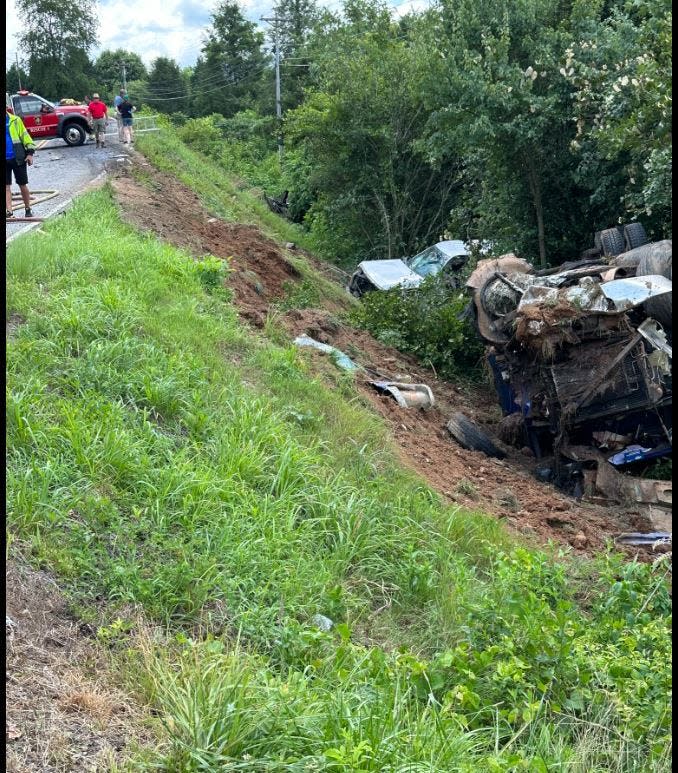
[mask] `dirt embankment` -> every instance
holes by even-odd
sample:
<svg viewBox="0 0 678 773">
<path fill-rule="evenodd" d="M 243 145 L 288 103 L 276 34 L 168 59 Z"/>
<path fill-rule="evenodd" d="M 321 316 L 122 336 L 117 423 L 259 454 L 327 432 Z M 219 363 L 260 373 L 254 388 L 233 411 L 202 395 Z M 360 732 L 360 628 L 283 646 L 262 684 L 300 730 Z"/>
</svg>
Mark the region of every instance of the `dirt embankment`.
<svg viewBox="0 0 678 773">
<path fill-rule="evenodd" d="M 468 508 L 485 511 L 505 520 L 510 528 L 543 543 L 550 539 L 569 545 L 579 551 L 600 550 L 608 539 L 623 531 L 650 531 L 650 524 L 640 509 L 609 506 L 599 502 L 578 502 L 534 478 L 535 458 L 508 447 L 505 460 L 491 459 L 481 453 L 462 449 L 444 429 L 449 416 L 460 410 L 492 433 L 502 418 L 491 389 L 480 386 L 475 388 L 445 382 L 413 359 L 340 322 L 326 309 L 293 310 L 282 316 L 282 323 L 292 337 L 303 333 L 341 349 L 368 370 L 357 378 L 358 388 L 390 426 L 404 464 L 419 472 L 444 497 Z M 128 172 L 114 181 L 114 188 L 126 219 L 139 228 L 150 231 L 199 257 L 208 254 L 228 259 L 233 272 L 227 280 L 243 319 L 260 328 L 272 304 L 286 295 L 290 282 L 299 281 L 300 274 L 278 245 L 253 226 L 230 224 L 209 216 L 195 194 L 173 178 L 146 165 L 142 184 Z M 378 395 L 368 382 L 378 375 L 392 380 L 426 382 L 434 392 L 437 405 L 431 410 L 401 409 L 391 398 Z"/>
<path fill-rule="evenodd" d="M 143 726 L 143 713 L 130 697 L 122 691 L 111 686 L 114 681 L 89 628 L 77 622 L 69 612 L 66 601 L 49 575 L 10 560 L 6 566 L 6 768 L 16 773 L 31 771 L 99 771 L 112 769 L 113 764 L 121 764 L 129 756 L 132 744 L 144 745 L 152 743 L 152 736 Z"/>
</svg>

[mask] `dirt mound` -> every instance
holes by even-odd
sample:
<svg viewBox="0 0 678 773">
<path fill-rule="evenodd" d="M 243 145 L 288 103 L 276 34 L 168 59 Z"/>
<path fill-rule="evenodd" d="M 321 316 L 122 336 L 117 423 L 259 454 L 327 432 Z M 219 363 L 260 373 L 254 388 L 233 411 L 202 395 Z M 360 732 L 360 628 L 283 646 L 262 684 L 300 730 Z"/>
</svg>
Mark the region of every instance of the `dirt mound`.
<svg viewBox="0 0 678 773">
<path fill-rule="evenodd" d="M 143 744 L 151 741 L 141 737 L 141 713 L 124 693 L 111 686 L 112 679 L 91 637 L 92 632 L 79 624 L 69 613 L 64 599 L 52 577 L 10 560 L 6 566 L 6 761 L 8 771 L 100 771 L 124 760 L 129 742 Z"/>
<path fill-rule="evenodd" d="M 141 230 L 149 231 L 198 257 L 210 255 L 227 260 L 232 271 L 227 280 L 227 285 L 234 291 L 235 299 L 243 317 L 257 326 L 262 326 L 271 302 L 284 296 L 287 283 L 300 277 L 300 273 L 282 253 L 278 245 L 253 226 L 228 223 L 207 215 L 197 195 L 174 178 L 147 164 L 140 173 L 137 167 L 124 171 L 111 182 L 125 220 Z"/>
</svg>

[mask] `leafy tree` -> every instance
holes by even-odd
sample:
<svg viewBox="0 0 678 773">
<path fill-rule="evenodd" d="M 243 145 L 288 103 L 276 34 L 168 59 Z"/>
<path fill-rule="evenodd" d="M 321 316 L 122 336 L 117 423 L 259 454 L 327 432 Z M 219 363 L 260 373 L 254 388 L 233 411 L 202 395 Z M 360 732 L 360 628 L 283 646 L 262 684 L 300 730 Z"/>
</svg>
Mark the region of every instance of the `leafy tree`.
<svg viewBox="0 0 678 773">
<path fill-rule="evenodd" d="M 560 74 L 574 89 L 574 119 L 577 131 L 572 143 L 572 151 L 579 162 L 578 173 L 582 182 L 591 192 L 591 199 L 605 210 L 609 226 L 622 214 L 628 219 L 639 218 L 643 220 L 649 233 L 658 236 L 671 234 L 672 160 L 672 118 L 671 114 L 672 52 L 671 5 L 665 0 L 639 0 L 632 4 L 617 5 L 607 17 L 599 13 L 593 23 L 587 18 L 572 29 L 575 34 L 564 52 Z"/>
<path fill-rule="evenodd" d="M 97 24 L 94 0 L 86 0 L 77 4 L 64 3 L 57 0 L 17 0 L 17 10 L 22 19 L 23 28 L 18 41 L 27 55 L 31 88 L 48 98 L 57 99 L 72 95 L 83 96 L 92 87 L 91 66 L 87 53 L 97 43 Z"/>
<path fill-rule="evenodd" d="M 263 35 L 254 24 L 245 18 L 238 4 L 233 0 L 225 0 L 217 6 L 212 17 L 212 26 L 197 62 L 191 80 L 192 104 L 194 114 L 201 116 L 218 113 L 228 118 L 241 110 L 253 106 L 261 86 L 261 79 L 267 63 L 267 58 L 263 51 Z"/>
<path fill-rule="evenodd" d="M 26 71 L 15 63 L 6 71 L 6 90 L 11 93 L 18 91 L 20 87 L 26 88 L 26 87 L 29 82 L 29 77 Z"/>
<path fill-rule="evenodd" d="M 158 57 L 153 62 L 147 79 L 146 90 L 142 97 L 143 101 L 150 103 L 154 109 L 166 113 L 172 113 L 186 109 L 188 94 L 188 86 L 181 69 L 174 60 L 164 57 Z"/>
<path fill-rule="evenodd" d="M 428 89 L 439 107 L 430 128 L 431 150 L 438 157 L 461 154 L 465 159 L 464 210 L 473 209 L 480 232 L 472 235 L 504 242 L 531 258 L 537 256 L 542 266 L 572 256 L 591 229 L 582 216 L 578 202 L 584 198 L 573 177 L 576 164 L 568 149 L 574 130 L 571 118 L 570 90 L 558 75 L 558 64 L 564 38 L 563 25 L 568 22 L 567 8 L 557 0 L 527 0 L 519 4 L 498 4 L 489 0 L 452 2 L 445 0 L 441 12 L 440 64 L 432 71 Z M 452 212 L 452 225 L 458 227 L 468 214 Z"/>
<path fill-rule="evenodd" d="M 120 48 L 115 50 L 105 50 L 100 53 L 94 64 L 94 75 L 97 81 L 100 93 L 111 100 L 119 91 L 123 87 L 121 63 L 125 62 L 126 72 L 126 79 L 127 83 L 139 80 L 145 80 L 148 76 L 147 69 L 139 55 L 133 52 Z"/>
<path fill-rule="evenodd" d="M 353 2 L 350 21 L 343 24 L 321 43 L 315 41 L 315 84 L 302 105 L 288 116 L 289 133 L 295 147 L 302 150 L 306 160 L 298 162 L 299 176 L 292 172 L 294 184 L 290 186 L 296 200 L 296 188 L 308 200 L 310 191 L 315 200 L 305 218 L 319 239 L 336 259 L 354 262 L 357 256 L 396 257 L 416 252 L 418 248 L 437 240 L 443 229 L 458 185 L 458 159 L 431 160 L 428 149 L 419 143 L 431 114 L 422 87 L 436 49 L 400 38 L 398 27 L 392 24 L 387 8 L 379 3 Z"/>
</svg>

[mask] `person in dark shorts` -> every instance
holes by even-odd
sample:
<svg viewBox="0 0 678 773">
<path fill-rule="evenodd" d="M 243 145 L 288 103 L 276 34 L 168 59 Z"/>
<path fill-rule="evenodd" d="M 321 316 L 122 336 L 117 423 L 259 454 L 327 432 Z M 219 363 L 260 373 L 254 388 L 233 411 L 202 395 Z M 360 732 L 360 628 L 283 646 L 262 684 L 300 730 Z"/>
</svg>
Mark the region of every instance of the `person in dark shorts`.
<svg viewBox="0 0 678 773">
<path fill-rule="evenodd" d="M 122 128 L 123 136 L 122 141 L 124 145 L 133 142 L 132 126 L 133 124 L 133 113 L 136 109 L 130 100 L 128 96 L 125 96 L 117 109 L 121 116 L 122 120 Z"/>
<path fill-rule="evenodd" d="M 12 195 L 11 191 L 12 175 L 19 186 L 25 209 L 25 217 L 34 217 L 30 206 L 30 196 L 28 185 L 27 165 L 32 165 L 35 148 L 33 141 L 25 127 L 21 118 L 7 111 L 6 116 L 6 218 L 13 217 Z"/>
</svg>

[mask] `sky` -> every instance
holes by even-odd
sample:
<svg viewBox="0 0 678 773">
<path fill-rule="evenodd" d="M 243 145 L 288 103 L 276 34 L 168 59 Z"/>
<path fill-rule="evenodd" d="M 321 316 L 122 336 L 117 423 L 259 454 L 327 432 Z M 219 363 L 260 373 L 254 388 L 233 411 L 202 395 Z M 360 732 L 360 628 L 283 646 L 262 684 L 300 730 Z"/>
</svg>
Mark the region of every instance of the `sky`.
<svg viewBox="0 0 678 773">
<path fill-rule="evenodd" d="M 158 56 L 166 56 L 175 59 L 182 67 L 194 64 L 202 44 L 205 29 L 209 26 L 211 13 L 219 0 L 144 0 L 138 3 L 133 0 L 99 0 L 98 7 L 100 45 L 91 53 L 95 56 L 100 50 L 122 48 L 139 53 L 146 64 Z M 6 5 L 7 30 L 6 35 L 7 68 L 13 63 L 18 47 L 16 35 L 20 28 L 13 0 L 7 0 Z M 240 5 L 248 19 L 258 22 L 261 16 L 272 15 L 272 0 L 240 0 Z M 417 10 L 428 6 L 428 0 L 388 0 L 398 17 L 410 10 Z M 319 0 L 319 5 L 335 9 L 341 6 L 341 0 Z"/>
</svg>

